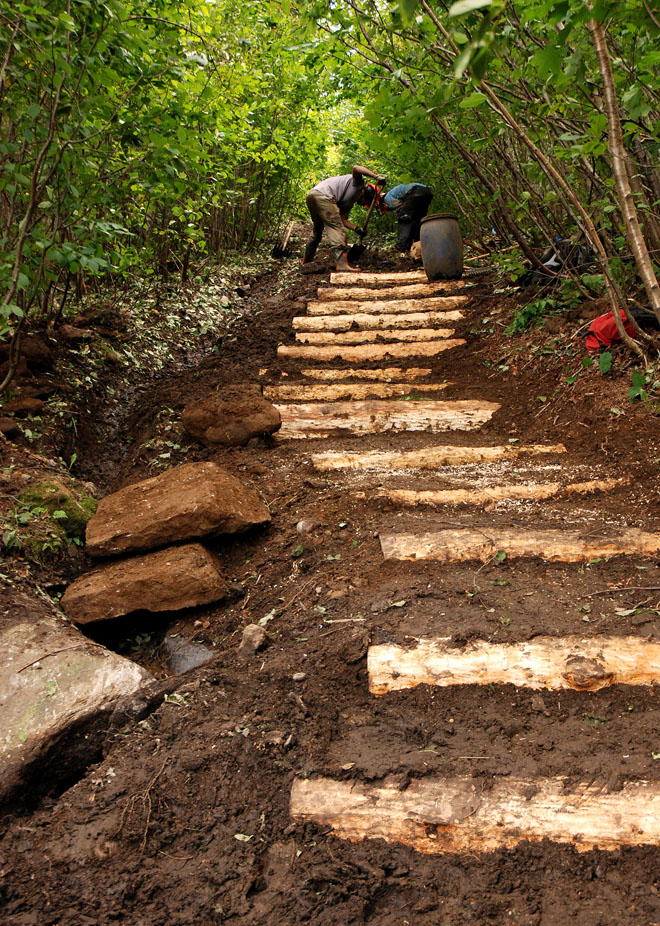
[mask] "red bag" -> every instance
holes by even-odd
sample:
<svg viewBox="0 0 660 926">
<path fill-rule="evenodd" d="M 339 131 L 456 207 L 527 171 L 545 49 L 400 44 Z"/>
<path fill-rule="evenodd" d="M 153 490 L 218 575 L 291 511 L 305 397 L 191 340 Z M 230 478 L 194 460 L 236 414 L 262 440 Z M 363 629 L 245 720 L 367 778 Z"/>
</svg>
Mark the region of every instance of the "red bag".
<svg viewBox="0 0 660 926">
<path fill-rule="evenodd" d="M 594 351 L 609 347 L 613 342 L 621 340 L 617 329 L 613 311 L 594 318 L 594 320 L 589 327 L 586 338 L 586 348 L 590 351 Z M 621 318 L 624 324 L 624 329 L 630 336 L 635 337 L 635 330 L 628 321 L 625 312 L 621 309 Z"/>
</svg>

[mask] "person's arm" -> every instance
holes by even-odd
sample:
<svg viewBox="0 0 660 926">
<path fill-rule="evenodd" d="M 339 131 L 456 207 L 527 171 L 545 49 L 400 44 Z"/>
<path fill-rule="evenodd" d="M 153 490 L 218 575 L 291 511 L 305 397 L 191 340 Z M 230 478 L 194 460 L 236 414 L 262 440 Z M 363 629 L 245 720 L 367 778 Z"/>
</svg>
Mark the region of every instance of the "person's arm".
<svg viewBox="0 0 660 926">
<path fill-rule="evenodd" d="M 350 221 L 347 215 L 340 214 L 340 216 L 342 223 L 347 229 L 355 231 L 358 227 Z"/>
<path fill-rule="evenodd" d="M 386 186 L 386 181 L 385 177 L 374 173 L 367 168 L 359 165 L 354 165 L 352 172 L 354 180 L 359 184 L 363 182 L 362 178 L 366 176 L 376 180 L 379 186 Z"/>
</svg>

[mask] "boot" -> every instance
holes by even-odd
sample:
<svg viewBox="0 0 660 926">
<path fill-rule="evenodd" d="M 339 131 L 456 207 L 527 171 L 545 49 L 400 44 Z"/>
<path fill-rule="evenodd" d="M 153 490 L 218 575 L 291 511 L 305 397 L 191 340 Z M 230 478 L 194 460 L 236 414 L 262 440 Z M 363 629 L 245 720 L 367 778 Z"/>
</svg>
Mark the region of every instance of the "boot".
<svg viewBox="0 0 660 926">
<path fill-rule="evenodd" d="M 314 240 L 310 240 L 306 246 L 304 254 L 303 263 L 304 264 L 310 263 L 314 258 L 318 247 L 318 242 Z"/>
<path fill-rule="evenodd" d="M 344 272 L 360 272 L 359 268 L 350 266 L 348 259 L 348 251 L 341 249 L 336 249 L 334 254 L 337 271 Z"/>
</svg>

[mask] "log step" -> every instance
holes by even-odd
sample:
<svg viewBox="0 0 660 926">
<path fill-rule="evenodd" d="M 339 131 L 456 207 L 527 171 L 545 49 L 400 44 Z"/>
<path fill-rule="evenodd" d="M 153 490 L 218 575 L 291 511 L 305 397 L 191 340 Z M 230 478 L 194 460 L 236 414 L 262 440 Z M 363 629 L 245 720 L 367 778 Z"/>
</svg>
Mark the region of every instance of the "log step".
<svg viewBox="0 0 660 926">
<path fill-rule="evenodd" d="M 357 344 L 391 342 L 405 343 L 410 342 L 424 342 L 450 338 L 455 334 L 455 330 L 450 328 L 394 329 L 384 328 L 380 330 L 354 330 L 334 332 L 330 331 L 297 331 L 295 341 L 299 343 L 325 345 L 340 344 Z"/>
<path fill-rule="evenodd" d="M 393 367 L 378 369 L 318 369 L 310 368 L 301 370 L 301 374 L 306 377 L 329 382 L 334 382 L 338 380 L 352 379 L 371 380 L 387 382 L 430 376 L 432 372 L 430 368 L 421 368 L 413 367 L 409 368 Z"/>
<path fill-rule="evenodd" d="M 324 778 L 294 780 L 289 810 L 294 821 L 331 827 L 335 835 L 346 840 L 382 839 L 389 843 L 400 843 L 427 854 L 484 852 L 513 848 L 523 840 L 538 841 L 545 839 L 568 844 L 581 852 L 593 849 L 616 850 L 623 846 L 656 845 L 660 842 L 660 783 L 645 781 L 628 781 L 618 790 L 608 792 L 603 783 L 583 783 L 572 785 L 564 778 L 493 778 L 486 783 L 478 778 L 458 777 L 411 780 L 403 791 L 398 783 L 378 785 Z"/>
<path fill-rule="evenodd" d="M 383 360 L 389 358 L 422 357 L 434 356 L 446 350 L 465 345 L 465 339 L 448 339 L 433 341 L 402 343 L 346 345 L 279 345 L 277 351 L 278 357 L 286 357 L 322 361 L 342 360 L 350 362 L 360 362 L 372 360 Z"/>
<path fill-rule="evenodd" d="M 380 696 L 392 691 L 412 688 L 422 684 L 437 686 L 507 684 L 535 689 L 571 689 L 581 691 L 595 691 L 617 684 L 643 686 L 660 684 L 660 645 L 633 636 L 585 638 L 572 636 L 564 638 L 539 637 L 527 642 L 511 644 L 495 644 L 482 640 L 472 641 L 463 647 L 450 646 L 450 638 L 419 640 L 416 646 L 409 648 L 387 644 L 370 646 L 367 658 L 370 692 Z"/>
<path fill-rule="evenodd" d="M 547 445 L 538 445 L 506 445 L 487 447 L 438 446 L 419 450 L 399 452 L 379 451 L 362 452 L 346 451 L 333 451 L 314 454 L 311 459 L 316 470 L 327 471 L 345 469 L 389 471 L 414 468 L 423 469 L 433 469 L 444 466 L 489 462 L 526 455 L 533 456 L 544 454 L 562 454 L 567 452 L 563 444 Z"/>
<path fill-rule="evenodd" d="M 354 383 L 316 385 L 289 385 L 264 387 L 264 397 L 274 402 L 289 401 L 305 402 L 316 401 L 363 400 L 369 398 L 386 398 L 436 392 L 446 389 L 451 384 L 447 382 L 431 384 L 362 382 Z"/>
<path fill-rule="evenodd" d="M 363 284 L 388 285 L 399 283 L 408 283 L 429 282 L 425 270 L 414 270 L 412 271 L 384 272 L 382 273 L 360 272 L 359 282 Z M 330 278 L 331 285 L 355 285 L 356 278 L 354 273 L 346 272 L 332 272 Z M 463 281 L 453 281 L 453 285 L 464 286 Z"/>
<path fill-rule="evenodd" d="M 618 531 L 616 537 L 606 536 L 599 538 L 584 536 L 578 531 L 526 530 L 501 529 L 495 527 L 479 529 L 455 529 L 423 534 L 392 534 L 379 536 L 384 559 L 407 560 L 432 560 L 440 562 L 459 562 L 473 560 L 489 561 L 499 553 L 511 558 L 524 557 L 539 557 L 551 562 L 579 562 L 624 554 L 653 555 L 660 551 L 660 534 L 645 532 L 634 528 Z"/>
<path fill-rule="evenodd" d="M 417 313 L 421 311 L 443 311 L 456 309 L 464 306 L 469 302 L 469 298 L 465 296 L 435 297 L 431 296 L 423 299 L 413 299 L 405 298 L 390 300 L 350 301 L 343 300 L 331 301 L 311 301 L 307 303 L 307 316 L 322 316 L 348 314 L 396 314 Z"/>
<path fill-rule="evenodd" d="M 608 491 L 618 486 L 630 483 L 630 478 L 621 477 L 565 484 L 558 483 L 507 485 L 492 486 L 482 489 L 467 489 L 423 490 L 419 491 L 400 489 L 383 488 L 378 494 L 404 506 L 426 505 L 433 507 L 464 504 L 477 505 L 485 505 L 496 502 L 520 500 L 530 500 L 537 501 L 559 495 L 586 494 L 599 491 Z"/>
<path fill-rule="evenodd" d="M 321 301 L 351 300 L 366 301 L 377 299 L 408 299 L 417 297 L 436 296 L 446 293 L 455 292 L 456 286 L 448 287 L 446 283 L 419 283 L 378 289 L 355 286 L 342 288 L 336 287 L 318 287 L 317 298 Z"/>
<path fill-rule="evenodd" d="M 295 316 L 292 320 L 292 326 L 297 331 L 315 331 L 346 332 L 353 328 L 368 329 L 394 329 L 425 328 L 463 319 L 464 315 L 458 310 L 444 312 L 422 312 L 390 314 L 363 313 L 340 315 Z"/>
<path fill-rule="evenodd" d="M 277 439 L 289 439 L 311 437 L 321 437 L 340 431 L 356 434 L 376 433 L 393 430 L 419 431 L 468 430 L 480 427 L 501 407 L 497 404 L 472 400 L 461 400 L 453 402 L 427 400 L 410 402 L 382 401 L 337 402 L 324 404 L 297 404 L 276 406 L 282 417 L 282 427 L 277 433 Z"/>
</svg>

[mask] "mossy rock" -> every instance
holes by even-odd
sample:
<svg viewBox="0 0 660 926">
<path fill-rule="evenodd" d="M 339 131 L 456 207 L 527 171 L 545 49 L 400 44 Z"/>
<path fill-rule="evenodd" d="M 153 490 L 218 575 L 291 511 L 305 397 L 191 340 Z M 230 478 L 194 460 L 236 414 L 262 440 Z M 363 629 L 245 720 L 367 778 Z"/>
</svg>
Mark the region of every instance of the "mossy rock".
<svg viewBox="0 0 660 926">
<path fill-rule="evenodd" d="M 48 516 L 48 527 L 57 534 L 64 534 L 63 539 L 74 539 L 84 540 L 86 525 L 97 509 L 97 500 L 73 486 L 66 486 L 59 479 L 51 478 L 30 485 L 21 492 L 19 500 L 23 506 L 31 511 L 43 509 Z"/>
</svg>

